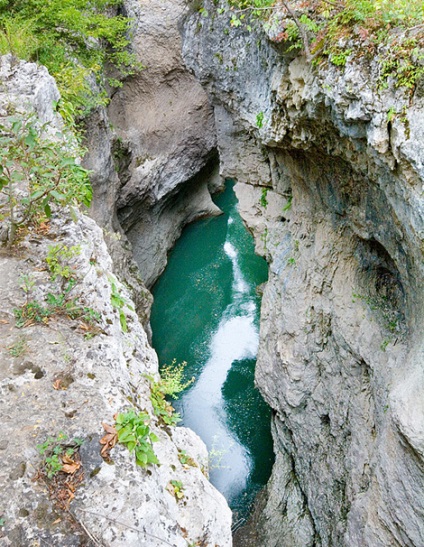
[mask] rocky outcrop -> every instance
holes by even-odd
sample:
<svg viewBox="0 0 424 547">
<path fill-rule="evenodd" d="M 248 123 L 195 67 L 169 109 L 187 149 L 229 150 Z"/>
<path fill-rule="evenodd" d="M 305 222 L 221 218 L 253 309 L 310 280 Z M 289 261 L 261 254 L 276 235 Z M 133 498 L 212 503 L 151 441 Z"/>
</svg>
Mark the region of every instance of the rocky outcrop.
<svg viewBox="0 0 424 547">
<path fill-rule="evenodd" d="M 260 30 L 231 29 L 227 15 L 208 3 L 209 19 L 192 12 L 184 27 L 184 58 L 210 95 L 215 112 L 222 175 L 236 178 L 241 212 L 256 237 L 257 249 L 270 261 L 270 274 L 262 305 L 261 336 L 256 381 L 275 414 L 273 421 L 276 461 L 268 489 L 268 499 L 260 524 L 260 546 L 359 545 L 363 546 L 423 545 L 424 454 L 423 341 L 421 325 L 423 317 L 423 156 L 424 104 L 419 85 L 413 97 L 392 88 L 377 91 L 379 59 L 369 63 L 350 60 L 344 69 L 329 65 L 312 68 L 300 54 L 288 53 Z"/>
<path fill-rule="evenodd" d="M 231 546 L 231 513 L 224 499 L 207 480 L 207 454 L 205 446 L 195 434 L 186 428 L 163 427 L 155 415 L 150 396 L 150 378 L 158 378 L 158 363 L 134 308 L 129 290 L 113 273 L 114 267 L 100 228 L 93 220 L 76 211 L 54 211 L 52 219 L 36 229 L 29 227 L 12 251 L 2 249 L 0 257 L 0 410 L 2 418 L 0 489 L 0 544 L 6 546 L 41 545 L 74 546 L 85 545 L 132 546 L 144 544 L 151 546 L 201 544 Z M 33 110 L 54 127 L 61 127 L 60 119 L 53 111 L 50 99 L 59 97 L 54 81 L 43 68 L 29 63 L 16 63 L 10 57 L 2 59 L 0 71 L 2 79 L 1 105 L 27 111 Z M 152 446 L 160 464 L 144 467 L 136 466 L 134 455 L 121 443 L 112 449 L 109 464 L 100 455 L 100 439 L 105 432 L 101 423 L 114 424 L 115 414 L 130 410 L 148 413 L 148 426 L 158 439 Z M 61 279 L 50 275 L 46 259 L 52 245 L 75 250 L 68 265 L 77 282 L 66 294 Z M 62 451 L 70 448 L 77 451 L 68 453 L 69 477 L 58 470 L 52 457 L 60 453 L 59 465 L 63 464 Z M 17 323 L 18 316 L 29 304 L 38 312 Z"/>
<path fill-rule="evenodd" d="M 117 199 L 101 199 L 98 203 L 110 203 L 110 216 L 117 208 L 120 223 L 132 244 L 133 254 L 146 285 L 150 288 L 165 266 L 167 253 L 173 245 L 185 224 L 197 218 L 221 213 L 211 200 L 209 189 L 215 190 L 220 184 L 213 115 L 206 93 L 184 65 L 181 58 L 181 40 L 178 28 L 186 9 L 184 1 L 142 2 L 126 0 L 125 13 L 133 19 L 133 47 L 144 67 L 140 73 L 126 80 L 122 88 L 114 91 L 108 111 L 108 120 L 112 128 L 103 120 L 96 121 L 91 132 L 90 150 L 99 149 L 92 164 L 98 175 L 95 185 L 100 193 L 107 194 L 111 177 L 104 181 L 105 162 L 110 173 L 111 157 L 120 181 L 115 187 Z M 106 132 L 116 133 L 112 145 L 103 142 Z M 99 122 L 103 126 L 101 140 L 98 134 Z M 107 211 L 103 210 L 102 217 L 107 216 Z M 107 148 L 112 152 L 105 156 Z"/>
</svg>

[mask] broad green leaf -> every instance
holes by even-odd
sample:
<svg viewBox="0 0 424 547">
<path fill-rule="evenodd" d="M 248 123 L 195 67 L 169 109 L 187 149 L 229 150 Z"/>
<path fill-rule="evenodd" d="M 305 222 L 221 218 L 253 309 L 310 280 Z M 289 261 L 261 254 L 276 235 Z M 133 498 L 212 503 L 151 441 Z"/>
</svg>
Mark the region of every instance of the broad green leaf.
<svg viewBox="0 0 424 547">
<path fill-rule="evenodd" d="M 30 195 L 30 199 L 32 200 L 36 200 L 40 198 L 44 193 L 44 190 L 37 190 Z"/>
<path fill-rule="evenodd" d="M 62 201 L 66 200 L 66 195 L 56 190 L 53 190 L 49 193 L 58 201 Z"/>
</svg>

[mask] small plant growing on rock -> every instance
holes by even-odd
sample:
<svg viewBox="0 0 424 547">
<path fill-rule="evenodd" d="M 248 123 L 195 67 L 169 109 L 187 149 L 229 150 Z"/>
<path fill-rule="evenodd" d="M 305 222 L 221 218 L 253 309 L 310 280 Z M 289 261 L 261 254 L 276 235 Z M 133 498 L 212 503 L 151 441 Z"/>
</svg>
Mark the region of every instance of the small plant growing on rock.
<svg viewBox="0 0 424 547">
<path fill-rule="evenodd" d="M 256 116 L 256 124 L 257 128 L 261 129 L 263 127 L 264 121 L 264 114 L 261 110 Z"/>
<path fill-rule="evenodd" d="M 181 481 L 175 480 L 170 480 L 167 486 L 167 489 L 169 493 L 175 497 L 177 501 L 183 499 L 185 495 L 184 491 L 183 484 Z"/>
<path fill-rule="evenodd" d="M 260 205 L 264 208 L 266 208 L 268 204 L 267 196 L 269 188 L 265 187 L 261 189 Z"/>
<path fill-rule="evenodd" d="M 58 508 L 67 511 L 70 503 L 74 497 L 74 493 L 76 489 L 83 481 L 84 475 L 79 454 L 79 449 L 85 440 L 78 438 L 68 440 L 66 435 L 62 431 L 55 437 L 49 437 L 41 444 L 37 445 L 38 452 L 42 457 L 42 461 L 33 480 L 41 480 L 47 485 L 51 499 L 53 499 Z"/>
<path fill-rule="evenodd" d="M 185 361 L 177 365 L 175 358 L 171 364 L 162 368 L 161 377 L 158 382 L 151 376 L 147 376 L 150 383 L 151 394 L 150 398 L 152 403 L 155 416 L 157 416 L 161 424 L 167 426 L 175 426 L 180 420 L 179 414 L 175 412 L 171 404 L 167 401 L 166 396 L 176 399 L 178 394 L 183 391 L 194 382 L 194 377 L 187 381 L 183 380 L 184 374 L 184 370 L 187 364 Z"/>
<path fill-rule="evenodd" d="M 77 297 L 70 299 L 63 293 L 57 295 L 49 293 L 46 298 L 47 305 L 44 305 L 35 299 L 27 302 L 20 307 L 13 310 L 15 315 L 16 323 L 17 328 L 29 327 L 37 323 L 42 323 L 47 324 L 50 317 L 57 317 L 61 316 L 73 319 L 80 319 L 92 326 L 96 323 L 100 321 L 100 314 L 91 308 L 80 306 Z"/>
<path fill-rule="evenodd" d="M 19 337 L 18 341 L 13 344 L 7 348 L 9 353 L 12 357 L 19 357 L 25 354 L 28 350 L 28 346 L 27 341 L 25 337 L 21 336 L 22 337 Z"/>
<path fill-rule="evenodd" d="M 137 465 L 144 467 L 154 464 L 160 464 L 154 452 L 152 444 L 158 441 L 158 437 L 150 430 L 148 423 L 150 419 L 149 415 L 144 412 L 137 413 L 132 409 L 127 412 L 118 414 L 116 418 L 115 427 L 117 434 L 117 438 L 118 442 L 126 446 L 130 452 L 134 452 Z"/>
<path fill-rule="evenodd" d="M 178 453 L 178 458 L 181 464 L 185 467 L 189 467 L 189 466 L 193 467 L 197 467 L 198 466 L 195 460 L 190 456 L 189 456 L 185 450 L 180 450 Z"/>
<path fill-rule="evenodd" d="M 111 288 L 111 303 L 114 309 L 117 310 L 119 315 L 121 328 L 124 333 L 128 333 L 128 327 L 126 317 L 124 312 L 124 308 L 126 305 L 129 309 L 133 310 L 133 309 L 121 295 L 119 291 L 116 283 L 113 277 L 109 277 Z"/>
<path fill-rule="evenodd" d="M 81 246 L 77 245 L 69 247 L 63 244 L 50 245 L 46 259 L 47 266 L 50 272 L 51 278 L 54 282 L 59 276 L 65 280 L 69 280 L 76 277 L 75 272 L 70 263 L 81 253 Z"/>
</svg>

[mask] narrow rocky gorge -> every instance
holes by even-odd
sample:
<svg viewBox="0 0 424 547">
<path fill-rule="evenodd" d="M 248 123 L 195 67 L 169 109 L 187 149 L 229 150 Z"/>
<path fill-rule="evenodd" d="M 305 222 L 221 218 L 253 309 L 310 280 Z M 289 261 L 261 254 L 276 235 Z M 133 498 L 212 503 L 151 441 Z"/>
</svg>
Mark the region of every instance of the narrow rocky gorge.
<svg viewBox="0 0 424 547">
<path fill-rule="evenodd" d="M 424 90 L 422 81 L 411 96 L 398 89 L 377 90 L 378 58 L 370 64 L 352 60 L 342 69 L 328 64 L 312 68 L 301 53 L 289 51 L 260 26 L 233 28 L 215 3 L 205 2 L 206 13 L 182 0 L 149 1 L 125 0 L 123 9 L 133 20 L 133 48 L 146 68 L 112 93 L 109 107 L 95 110 L 88 121 L 85 166 L 90 169 L 94 195 L 90 217 L 68 213 L 54 216 L 48 233 L 27 232 L 16 255 L 1 254 L 0 334 L 2 343 L 0 389 L 4 438 L 0 441 L 1 469 L 0 545 L 83 545 L 86 541 L 107 545 L 196 545 L 231 546 L 231 514 L 223 498 L 206 480 L 207 456 L 200 440 L 184 427 L 165 431 L 153 420 L 152 427 L 160 439 L 153 444 L 162 465 L 141 470 L 123 447 L 114 448 L 112 466 L 98 456 L 103 422 L 113 424 L 114 414 L 130 405 L 152 412 L 147 374 L 157 375 L 157 358 L 149 343 L 150 289 L 165 267 L 167 254 L 188 221 L 221 213 L 210 198 L 227 177 L 235 179 L 241 214 L 256 240 L 256 250 L 269 261 L 270 272 L 262 303 L 261 338 L 255 382 L 273 411 L 275 466 L 254 528 L 240 534 L 244 545 L 265 547 L 352 546 L 422 546 L 424 542 L 424 445 L 423 292 Z M 52 286 L 44 262 L 51 242 L 69 246 L 80 244 L 78 292 L 83 302 L 102 313 L 101 331 L 86 341 L 80 325 L 60 319 L 53 325 L 33 325 L 21 332 L 13 328 L 14 308 L 25 301 L 18 276 L 35 275 L 34 295 L 43 299 Z M 86 474 L 83 486 L 77 490 L 67 520 L 56 510 L 45 485 L 32 482 L 40 457 L 35 444 L 61 432 L 87 440 L 80 454 Z M 57 88 L 45 69 L 4 56 L 0 66 L 0 116 L 5 116 L 9 105 L 35 111 L 42 121 L 62 127 L 51 103 L 58 98 Z M 111 303 L 114 284 L 123 298 L 129 333 L 122 332 L 119 312 Z M 182 480 L 186 497 L 180 501 L 169 490 L 170 480 Z M 183 466 L 179 456 L 184 449 L 199 463 L 196 467 Z M 10 353 L 23 338 L 25 350 L 20 356 Z M 388 119 L 389 109 L 400 114 Z"/>
</svg>

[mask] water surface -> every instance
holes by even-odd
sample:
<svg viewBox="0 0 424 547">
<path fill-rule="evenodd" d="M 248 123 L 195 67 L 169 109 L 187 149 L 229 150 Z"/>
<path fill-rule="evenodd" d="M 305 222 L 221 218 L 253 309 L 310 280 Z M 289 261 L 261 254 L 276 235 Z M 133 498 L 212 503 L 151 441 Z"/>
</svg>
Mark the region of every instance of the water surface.
<svg viewBox="0 0 424 547">
<path fill-rule="evenodd" d="M 258 331 L 260 299 L 255 288 L 267 279 L 267 266 L 265 261 L 254 254 L 253 239 L 244 226 L 237 210 L 237 200 L 233 191 L 233 184 L 229 182 L 225 192 L 214 200 L 225 213 L 221 216 L 196 222 L 185 229 L 169 257 L 167 268 L 153 289 L 155 300 L 152 311 L 153 346 L 158 353 L 161 365 L 168 364 L 174 359 L 187 362 L 187 377 L 195 376 L 196 380 L 174 404 L 182 417 L 182 424 L 191 428 L 204 440 L 210 452 L 211 465 L 210 480 L 224 495 L 237 518 L 246 517 L 256 494 L 267 483 L 273 461 L 272 444 L 270 432 L 270 412 L 253 383 L 255 361 L 258 347 Z"/>
</svg>

